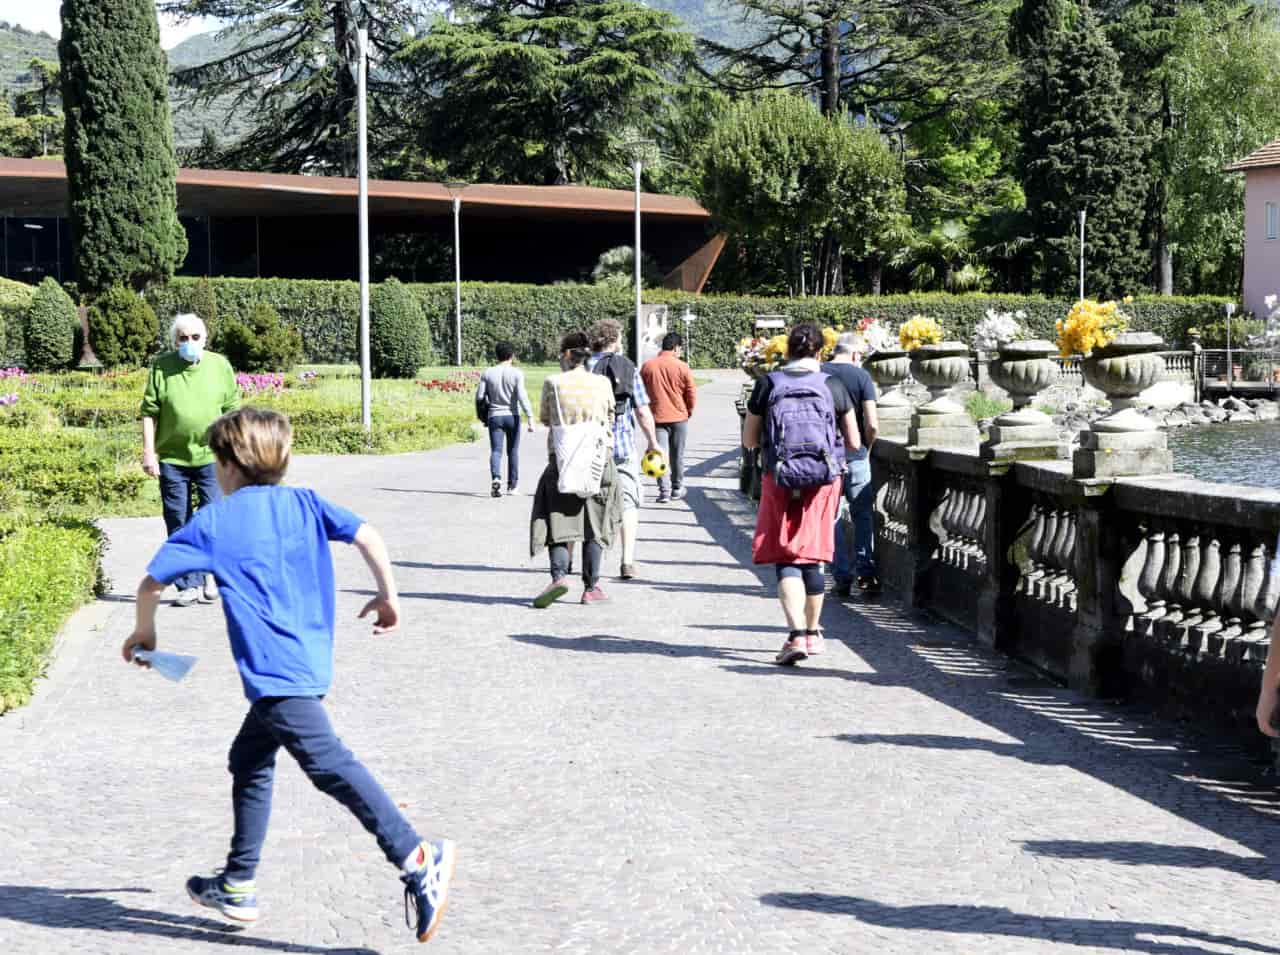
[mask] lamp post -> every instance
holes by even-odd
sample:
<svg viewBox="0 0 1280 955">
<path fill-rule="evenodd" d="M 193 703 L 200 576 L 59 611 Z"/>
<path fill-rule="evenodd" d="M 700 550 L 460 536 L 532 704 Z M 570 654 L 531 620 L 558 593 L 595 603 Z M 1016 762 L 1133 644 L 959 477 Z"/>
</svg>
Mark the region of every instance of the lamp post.
<svg viewBox="0 0 1280 955">
<path fill-rule="evenodd" d="M 1231 321 L 1235 311 L 1235 303 L 1226 303 L 1224 307 L 1226 315 L 1226 373 L 1227 388 L 1230 393 L 1232 386 L 1232 366 L 1231 343 Z"/>
<path fill-rule="evenodd" d="M 681 319 L 684 324 L 686 330 L 685 334 L 686 344 L 686 362 L 692 367 L 692 362 L 693 351 L 692 344 L 692 331 L 693 325 L 697 317 L 687 304 Z"/>
<path fill-rule="evenodd" d="M 643 150 L 654 143 L 650 140 L 635 140 L 627 143 L 625 147 L 632 155 L 632 160 L 634 179 L 634 275 L 635 297 L 635 361 L 638 367 L 641 359 L 642 317 L 641 220 L 641 178 L 643 167 Z"/>
<path fill-rule="evenodd" d="M 1079 210 L 1079 300 L 1083 302 L 1085 294 L 1085 234 L 1086 210 Z"/>
<path fill-rule="evenodd" d="M 359 329 L 361 373 L 361 416 L 362 426 L 366 432 L 371 431 L 371 401 L 369 273 L 368 173 L 367 160 L 367 114 L 366 103 L 367 85 L 368 31 L 362 28 L 357 31 L 357 77 L 358 155 L 358 221 L 359 243 L 359 292 L 360 306 Z"/>
<path fill-rule="evenodd" d="M 454 235 L 455 283 L 455 365 L 462 366 L 462 339 L 461 280 L 460 212 L 462 200 L 461 193 L 468 183 L 454 181 L 444 183 L 452 198 Z"/>
</svg>

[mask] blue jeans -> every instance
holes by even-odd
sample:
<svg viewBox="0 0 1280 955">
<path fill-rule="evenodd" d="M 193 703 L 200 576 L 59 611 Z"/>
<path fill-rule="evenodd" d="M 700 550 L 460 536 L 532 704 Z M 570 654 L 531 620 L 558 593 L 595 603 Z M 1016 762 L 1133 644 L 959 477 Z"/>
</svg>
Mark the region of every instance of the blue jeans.
<svg viewBox="0 0 1280 955">
<path fill-rule="evenodd" d="M 501 472 L 504 438 L 505 440 L 508 469 L 507 488 L 514 488 L 518 485 L 519 469 L 519 460 L 518 456 L 521 433 L 519 417 L 511 415 L 489 416 L 487 423 L 490 441 L 490 467 L 491 479 L 497 481 L 501 479 Z"/>
<path fill-rule="evenodd" d="M 260 699 L 252 705 L 229 752 L 229 769 L 233 778 L 232 794 L 235 828 L 225 869 L 227 878 L 238 881 L 254 879 L 269 821 L 276 755 L 282 745 L 319 790 L 331 796 L 348 808 L 377 841 L 387 859 L 398 868 L 422 840 L 380 785 L 336 735 L 319 697 L 276 697 Z"/>
<path fill-rule="evenodd" d="M 216 503 L 222 496 L 216 478 L 214 465 L 189 466 L 160 462 L 159 482 L 163 513 L 168 535 L 172 534 L 188 522 L 198 506 L 203 507 Z M 202 587 L 205 575 L 202 571 L 176 578 L 172 583 L 180 590 Z"/>
<path fill-rule="evenodd" d="M 843 494 L 849 505 L 854 541 L 847 541 L 844 524 L 837 519 L 835 530 L 835 549 L 831 572 L 837 583 L 851 582 L 854 575 L 853 565 L 856 559 L 856 576 L 876 576 L 877 570 L 874 553 L 874 537 L 873 498 L 869 454 L 864 450 L 850 455 L 843 481 Z"/>
</svg>

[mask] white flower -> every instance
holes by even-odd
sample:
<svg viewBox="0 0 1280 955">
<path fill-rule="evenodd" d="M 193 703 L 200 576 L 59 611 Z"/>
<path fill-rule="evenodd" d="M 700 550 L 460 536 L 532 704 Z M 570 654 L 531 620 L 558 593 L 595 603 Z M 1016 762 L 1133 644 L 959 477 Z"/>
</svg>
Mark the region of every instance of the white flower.
<svg viewBox="0 0 1280 955">
<path fill-rule="evenodd" d="M 1000 312 L 992 308 L 985 311 L 985 318 L 975 326 L 973 342 L 976 349 L 987 351 L 995 351 L 1004 343 L 1017 339 L 1023 335 L 1024 329 L 1017 319 L 1017 313 Z"/>
</svg>

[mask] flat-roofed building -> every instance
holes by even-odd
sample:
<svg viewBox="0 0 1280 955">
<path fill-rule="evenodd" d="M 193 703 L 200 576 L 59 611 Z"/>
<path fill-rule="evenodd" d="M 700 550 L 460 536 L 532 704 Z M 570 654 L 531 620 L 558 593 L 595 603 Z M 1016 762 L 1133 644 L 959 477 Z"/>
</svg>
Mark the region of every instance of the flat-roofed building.
<svg viewBox="0 0 1280 955">
<path fill-rule="evenodd" d="M 330 279 L 355 279 L 358 271 L 357 182 L 353 179 L 183 168 L 177 174 L 178 211 L 190 246 L 179 275 Z M 544 283 L 586 279 L 603 251 L 633 242 L 634 192 L 576 186 L 513 186 L 476 184 L 454 189 L 461 197 L 463 281 Z M 453 195 L 446 184 L 370 180 L 369 199 L 372 273 L 375 281 L 393 275 L 405 281 L 440 281 L 453 279 Z M 3 218 L 0 275 L 33 283 L 45 275 L 74 281 L 67 216 L 66 167 L 57 161 L 0 159 L 0 214 Z M 710 216 L 694 199 L 642 193 L 642 251 L 656 261 L 669 287 L 701 292 L 724 243 L 710 232 Z"/>
</svg>

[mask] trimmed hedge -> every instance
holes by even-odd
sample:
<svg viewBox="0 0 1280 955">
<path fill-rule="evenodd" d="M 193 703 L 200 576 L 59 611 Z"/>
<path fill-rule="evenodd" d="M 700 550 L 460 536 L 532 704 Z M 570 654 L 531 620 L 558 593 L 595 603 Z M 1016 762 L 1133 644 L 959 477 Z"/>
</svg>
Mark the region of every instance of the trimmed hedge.
<svg viewBox="0 0 1280 955">
<path fill-rule="evenodd" d="M 417 297 L 404 285 L 393 277 L 372 290 L 370 298 L 370 363 L 373 377 L 411 379 L 416 375 L 418 369 L 431 363 L 430 330 Z"/>
<path fill-rule="evenodd" d="M 0 278 L 0 367 L 7 367 L 25 364 L 25 348 L 23 332 L 26 311 L 30 306 L 36 287 L 5 278 Z"/>
<path fill-rule="evenodd" d="M 0 540 L 0 713 L 26 703 L 31 697 L 35 680 L 44 672 L 58 632 L 70 613 L 90 598 L 99 586 L 102 534 L 92 525 L 76 523 L 63 525 L 41 524 L 20 527 Z"/>
<path fill-rule="evenodd" d="M 220 328 L 219 337 L 220 348 L 236 371 L 252 373 L 274 371 L 287 371 L 302 359 L 303 345 L 300 331 L 284 322 L 275 308 L 268 303 L 258 302 L 252 306 L 248 318 L 233 317 L 226 320 Z"/>
<path fill-rule="evenodd" d="M 73 300 L 53 278 L 45 277 L 38 286 L 27 310 L 24 333 L 26 365 L 29 370 L 42 372 L 68 368 L 75 358 L 73 349 L 79 325 L 77 310 Z"/>
<path fill-rule="evenodd" d="M 686 305 L 698 316 L 692 331 L 692 363 L 698 367 L 727 367 L 735 364 L 735 344 L 751 332 L 755 314 L 785 314 L 794 321 L 813 320 L 825 324 L 849 324 L 866 315 L 899 323 L 920 312 L 940 320 L 949 337 L 967 341 L 987 308 L 1026 311 L 1028 324 L 1037 335 L 1053 339 L 1055 320 L 1066 316 L 1072 301 L 1038 296 L 929 293 L 873 297 L 770 298 L 761 296 L 697 295 L 667 290 L 646 291 L 645 302 L 669 304 L 673 326 L 683 333 L 686 329 L 678 320 Z M 554 360 L 559 335 L 607 317 L 629 322 L 635 303 L 630 290 L 595 286 L 542 286 L 476 283 L 462 285 L 463 363 L 486 365 L 498 340 L 511 341 L 522 361 L 536 363 Z M 271 279 L 212 279 L 223 318 L 244 314 L 256 302 L 266 301 L 302 333 L 307 361 L 321 363 L 352 363 L 358 359 L 358 283 Z M 1159 333 L 1172 348 L 1185 346 L 1188 327 L 1200 327 L 1221 317 L 1227 297 L 1148 297 L 1128 305 L 1135 328 Z M 438 354 L 454 354 L 453 285 L 441 283 L 408 285 L 422 304 Z M 148 294 L 160 315 L 190 310 L 196 279 L 178 279 Z"/>
<path fill-rule="evenodd" d="M 108 368 L 143 365 L 159 346 L 160 325 L 156 314 L 148 302 L 126 287 L 115 285 L 97 297 L 87 310 L 90 341 L 97 358 Z"/>
</svg>

